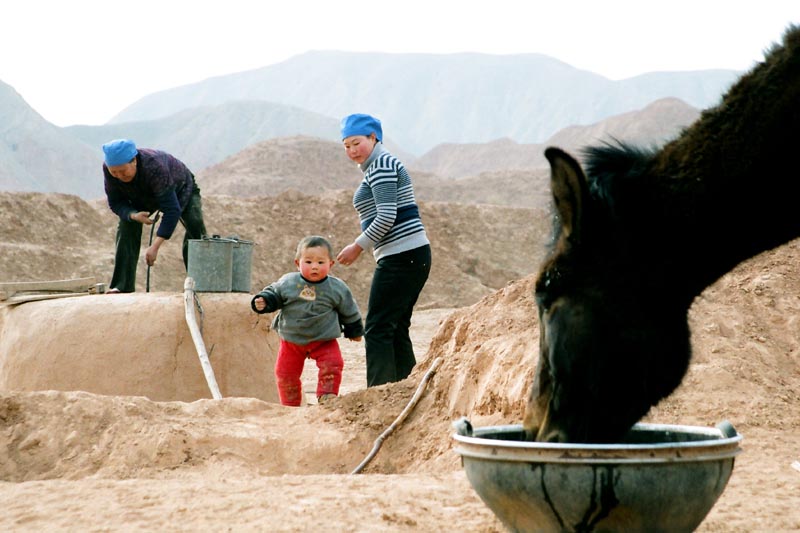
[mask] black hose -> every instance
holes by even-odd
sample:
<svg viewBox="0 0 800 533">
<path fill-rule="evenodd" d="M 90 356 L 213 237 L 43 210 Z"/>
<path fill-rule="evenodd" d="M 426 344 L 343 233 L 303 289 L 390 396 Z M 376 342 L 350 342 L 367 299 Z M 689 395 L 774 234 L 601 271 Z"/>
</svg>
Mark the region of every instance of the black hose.
<svg viewBox="0 0 800 533">
<path fill-rule="evenodd" d="M 151 224 L 151 228 L 150 233 L 148 247 L 152 245 L 154 231 L 156 223 L 160 217 L 160 213 L 157 211 L 154 219 L 153 220 L 153 224 Z M 149 293 L 150 291 L 150 266 L 148 263 L 147 267 L 146 284 L 146 292 Z"/>
</svg>

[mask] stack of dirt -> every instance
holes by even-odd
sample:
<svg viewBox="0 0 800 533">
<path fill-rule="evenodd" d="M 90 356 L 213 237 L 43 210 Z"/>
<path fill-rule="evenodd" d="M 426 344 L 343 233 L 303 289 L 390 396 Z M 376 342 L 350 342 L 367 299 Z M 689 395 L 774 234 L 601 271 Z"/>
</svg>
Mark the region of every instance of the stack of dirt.
<svg viewBox="0 0 800 533">
<path fill-rule="evenodd" d="M 418 303 L 423 308 L 468 306 L 511 281 L 532 273 L 542 255 L 549 230 L 549 216 L 544 209 L 528 209 L 477 204 L 469 205 L 433 202 L 421 205 L 422 214 L 433 248 L 433 265 L 431 275 Z M 0 193 L 0 281 L 37 281 L 91 277 L 108 284 L 113 269 L 116 217 L 103 201 L 85 202 L 74 196 L 31 193 Z M 326 236 L 338 252 L 359 234 L 358 218 L 352 206 L 352 191 L 333 191 L 317 196 L 288 191 L 276 196 L 247 198 L 214 195 L 203 199 L 207 232 L 225 237 L 233 235 L 253 242 L 251 286 L 254 292 L 295 268 L 294 259 L 296 244 L 305 235 L 320 234 Z M 180 246 L 184 233 L 180 224 L 171 240 L 161 247 L 157 262 L 150 270 L 151 291 L 182 292 L 186 274 Z M 365 309 L 375 261 L 370 253 L 365 253 L 353 266 L 335 265 L 333 274 L 348 283 L 361 307 Z M 146 266 L 140 261 L 136 290 L 146 290 Z M 143 230 L 142 247 L 147 248 L 149 228 Z"/>
<path fill-rule="evenodd" d="M 451 422 L 465 415 L 477 426 L 520 422 L 537 358 L 538 328 L 532 293 L 533 277 L 525 274 L 493 291 L 482 285 L 486 296 L 465 306 L 452 303 L 468 292 L 465 281 L 523 269 L 536 270 L 536 258 L 515 256 L 511 244 L 498 244 L 497 232 L 480 229 L 518 221 L 528 210 L 497 212 L 485 207 L 465 208 L 434 204 L 428 207 L 440 268 L 432 279 L 428 309 L 414 314 L 432 332 L 413 374 L 401 383 L 363 389 L 363 344 L 345 343 L 347 380 L 349 392 L 326 404 L 293 409 L 253 398 L 158 403 L 143 397 L 53 391 L 23 392 L 6 389 L 0 395 L 0 494 L 6 503 L 0 525 L 4 530 L 103 529 L 231 529 L 308 530 L 324 522 L 333 529 L 356 531 L 446 530 L 500 531 L 500 526 L 467 484 L 451 442 Z M 743 263 L 706 290 L 690 309 L 694 357 L 684 384 L 646 417 L 654 422 L 711 426 L 726 418 L 744 435 L 743 449 L 727 489 L 699 530 L 704 531 L 792 531 L 800 529 L 800 473 L 791 466 L 800 459 L 797 443 L 800 433 L 800 241 L 794 241 Z M 334 228 L 350 204 L 315 200 L 289 192 L 281 201 L 296 200 L 297 215 L 269 216 L 265 199 L 244 202 L 224 197 L 209 198 L 209 212 L 226 224 L 273 232 L 275 242 L 260 241 L 281 259 L 274 272 L 286 270 L 290 259 L 277 253 L 291 253 L 296 234 L 309 229 L 299 206 L 311 206 L 316 226 L 326 219 Z M 33 236 L 28 247 L 7 229 L 6 250 L 16 255 L 2 263 L 4 271 L 23 276 L 56 248 L 79 254 L 82 239 L 65 235 L 62 243 L 35 235 L 49 229 L 3 210 L 3 223 L 11 216 Z M 407 405 L 426 371 L 438 357 L 442 363 L 407 421 L 389 437 L 361 476 L 346 475 L 367 456 L 375 441 Z M 89 211 L 81 220 L 57 206 L 64 200 L 58 196 L 51 207 L 51 225 L 61 220 L 77 231 L 104 218 Z M 151 325 L 163 341 L 180 334 L 167 320 Z M 110 247 L 111 231 L 98 222 L 99 236 L 87 236 L 84 241 Z M 149 348 L 128 355 L 144 366 L 151 364 Z M 129 321 L 146 320 L 149 308 L 132 310 Z M 109 250 L 91 250 L 84 259 L 109 255 Z M 248 223 L 250 210 L 259 213 L 258 224 Z M 235 342 L 221 333 L 218 346 Z M 109 377 L 99 371 L 93 378 L 100 384 Z M 443 304 L 457 309 L 434 313 Z"/>
</svg>

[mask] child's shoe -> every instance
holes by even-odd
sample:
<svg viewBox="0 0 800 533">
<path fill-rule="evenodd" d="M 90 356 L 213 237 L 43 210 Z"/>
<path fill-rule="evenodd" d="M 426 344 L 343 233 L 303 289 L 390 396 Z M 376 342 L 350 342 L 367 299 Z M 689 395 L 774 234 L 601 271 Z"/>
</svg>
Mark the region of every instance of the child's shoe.
<svg viewBox="0 0 800 533">
<path fill-rule="evenodd" d="M 331 393 L 326 393 L 318 397 L 318 404 L 322 404 L 336 397 L 336 395 Z"/>
</svg>

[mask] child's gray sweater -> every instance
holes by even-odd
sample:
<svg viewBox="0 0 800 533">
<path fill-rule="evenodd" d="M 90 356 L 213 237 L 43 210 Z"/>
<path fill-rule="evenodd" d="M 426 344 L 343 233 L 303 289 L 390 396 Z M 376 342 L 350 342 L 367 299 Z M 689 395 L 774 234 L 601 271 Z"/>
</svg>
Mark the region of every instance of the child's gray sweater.
<svg viewBox="0 0 800 533">
<path fill-rule="evenodd" d="M 351 291 L 343 281 L 330 275 L 320 282 L 307 281 L 298 271 L 283 276 L 277 281 L 264 288 L 257 296 L 263 297 L 267 304 L 266 309 L 257 311 L 253 300 L 252 309 L 259 313 L 267 313 L 280 309 L 280 313 L 275 317 L 272 326 L 284 340 L 300 345 L 304 345 L 314 341 L 334 339 L 344 334 L 347 338 L 361 337 L 364 333 L 361 315 Z"/>
</svg>

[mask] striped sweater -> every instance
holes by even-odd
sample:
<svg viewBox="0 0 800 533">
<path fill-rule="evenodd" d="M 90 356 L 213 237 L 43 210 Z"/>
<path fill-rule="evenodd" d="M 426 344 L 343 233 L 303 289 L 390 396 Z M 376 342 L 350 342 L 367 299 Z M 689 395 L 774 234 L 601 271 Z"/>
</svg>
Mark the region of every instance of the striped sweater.
<svg viewBox="0 0 800 533">
<path fill-rule="evenodd" d="M 364 173 L 364 178 L 354 194 L 353 204 L 359 216 L 362 232 L 355 241 L 363 250 L 372 249 L 376 261 L 384 257 L 414 249 L 429 244 L 415 199 L 410 176 L 401 162 L 384 148 L 382 144 L 377 143 L 370 156 L 359 167 Z"/>
</svg>

